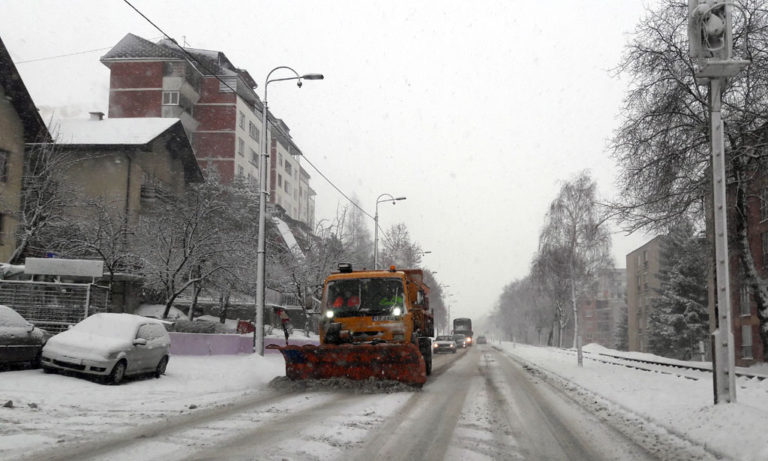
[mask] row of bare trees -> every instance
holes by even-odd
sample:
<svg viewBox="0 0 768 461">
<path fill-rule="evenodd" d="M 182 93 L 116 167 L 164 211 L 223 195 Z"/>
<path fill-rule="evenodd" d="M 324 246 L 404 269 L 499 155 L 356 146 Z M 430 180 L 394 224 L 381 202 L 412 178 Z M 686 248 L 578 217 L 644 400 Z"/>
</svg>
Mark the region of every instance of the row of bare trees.
<svg viewBox="0 0 768 461">
<path fill-rule="evenodd" d="M 587 172 L 582 172 L 571 180 L 564 183 L 557 196 L 551 203 L 539 236 L 538 249 L 533 259 L 529 275 L 522 279 L 513 281 L 505 287 L 493 314 L 495 324 L 503 327 L 503 333 L 527 342 L 532 340 L 531 333 L 535 334 L 536 342 L 542 342 L 542 332 L 549 331 L 547 343 L 563 346 L 564 332 L 569 324 L 573 325 L 573 339 L 574 348 L 579 334 L 578 313 L 579 297 L 593 289 L 599 272 L 612 268 L 612 260 L 610 255 L 611 243 L 604 216 L 597 201 L 595 183 Z"/>
</svg>

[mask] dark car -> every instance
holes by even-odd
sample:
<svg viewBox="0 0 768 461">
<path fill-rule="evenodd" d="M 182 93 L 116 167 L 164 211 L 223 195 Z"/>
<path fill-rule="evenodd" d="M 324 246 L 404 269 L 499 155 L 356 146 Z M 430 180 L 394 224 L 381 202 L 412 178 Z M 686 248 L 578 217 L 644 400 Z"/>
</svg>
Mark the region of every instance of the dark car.
<svg viewBox="0 0 768 461">
<path fill-rule="evenodd" d="M 487 340 L 485 336 L 479 336 L 477 339 L 477 344 L 487 344 Z"/>
<path fill-rule="evenodd" d="M 466 348 L 467 347 L 467 343 L 466 342 L 467 338 L 466 335 L 462 334 L 453 334 L 453 339 L 456 345 L 456 347 L 462 348 Z"/>
<path fill-rule="evenodd" d="M 436 353 L 446 352 L 455 353 L 457 348 L 452 336 L 437 336 L 433 342 L 433 352 Z"/>
<path fill-rule="evenodd" d="M 0 368 L 6 368 L 12 364 L 29 363 L 35 367 L 39 366 L 42 348 L 51 335 L 46 331 L 36 327 L 11 308 L 0 304 Z"/>
</svg>

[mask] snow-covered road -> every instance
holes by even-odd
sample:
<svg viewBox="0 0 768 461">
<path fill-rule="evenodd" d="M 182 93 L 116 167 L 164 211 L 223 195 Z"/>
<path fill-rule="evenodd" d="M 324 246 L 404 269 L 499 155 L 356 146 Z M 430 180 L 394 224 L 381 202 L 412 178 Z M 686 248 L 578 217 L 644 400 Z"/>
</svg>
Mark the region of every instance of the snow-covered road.
<svg viewBox="0 0 768 461">
<path fill-rule="evenodd" d="M 11 406 L 0 406 L 0 459 L 156 459 L 166 461 L 178 459 L 427 459 L 444 460 L 519 459 L 713 459 L 712 454 L 624 405 L 618 405 L 546 370 L 556 364 L 560 371 L 569 370 L 558 351 L 549 349 L 483 345 L 453 354 L 436 356 L 433 375 L 422 389 L 344 382 L 298 384 L 285 380 L 282 356 L 174 357 L 164 378 L 132 380 L 121 386 L 106 386 L 75 377 L 43 374 L 39 369 L 0 373 L 0 405 L 11 400 Z M 607 383 L 591 385 L 605 394 L 619 382 L 651 378 L 652 374 L 624 369 L 618 373 L 602 366 L 583 371 Z M 675 385 L 690 385 L 662 374 L 672 393 Z M 656 381 L 646 381 L 651 391 L 660 384 Z"/>
</svg>

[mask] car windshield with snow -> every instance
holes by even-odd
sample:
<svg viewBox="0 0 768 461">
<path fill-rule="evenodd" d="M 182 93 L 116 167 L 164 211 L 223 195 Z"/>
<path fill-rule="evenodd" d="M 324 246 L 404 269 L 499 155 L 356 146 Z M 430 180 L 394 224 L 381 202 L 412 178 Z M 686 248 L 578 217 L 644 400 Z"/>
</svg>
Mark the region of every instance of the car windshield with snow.
<svg viewBox="0 0 768 461">
<path fill-rule="evenodd" d="M 102 377 L 106 381 L 116 384 L 120 383 L 125 376 L 153 373 L 157 378 L 164 374 L 169 358 L 170 338 L 162 322 L 157 320 L 130 314 L 102 313 L 88 317 L 68 330 L 53 336 L 42 350 L 42 366 L 45 372 L 53 372 L 58 370 L 74 372 Z"/>
</svg>

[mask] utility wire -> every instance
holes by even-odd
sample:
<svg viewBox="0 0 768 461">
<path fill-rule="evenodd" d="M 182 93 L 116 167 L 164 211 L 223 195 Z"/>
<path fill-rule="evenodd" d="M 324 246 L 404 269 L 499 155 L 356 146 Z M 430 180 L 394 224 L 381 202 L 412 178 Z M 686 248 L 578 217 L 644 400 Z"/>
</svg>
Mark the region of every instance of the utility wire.
<svg viewBox="0 0 768 461">
<path fill-rule="evenodd" d="M 338 187 L 328 178 L 302 153 L 301 155 L 314 170 L 319 174 L 337 191 L 345 198 L 354 206 L 371 219 L 375 219 L 374 217 L 354 201 L 351 199 Z"/>
<path fill-rule="evenodd" d="M 175 39 L 170 36 L 127 0 L 122 0 L 169 40 L 173 43 L 191 60 L 199 64 L 202 68 L 208 72 L 228 88 L 236 95 L 242 99 L 247 100 L 226 82 L 205 66 L 202 62 L 198 61 L 195 57 L 186 51 Z M 361 207 L 348 196 L 323 173 L 302 153 L 301 154 L 310 166 L 337 191 L 354 206 L 371 219 L 375 219 L 373 216 Z"/>
<path fill-rule="evenodd" d="M 18 61 L 14 64 L 24 64 L 29 63 L 49 60 L 79 55 L 102 51 L 111 49 L 113 47 L 106 47 L 102 48 L 80 51 L 81 52 L 76 52 L 58 55 L 39 58 L 31 59 L 22 61 Z"/>
</svg>

